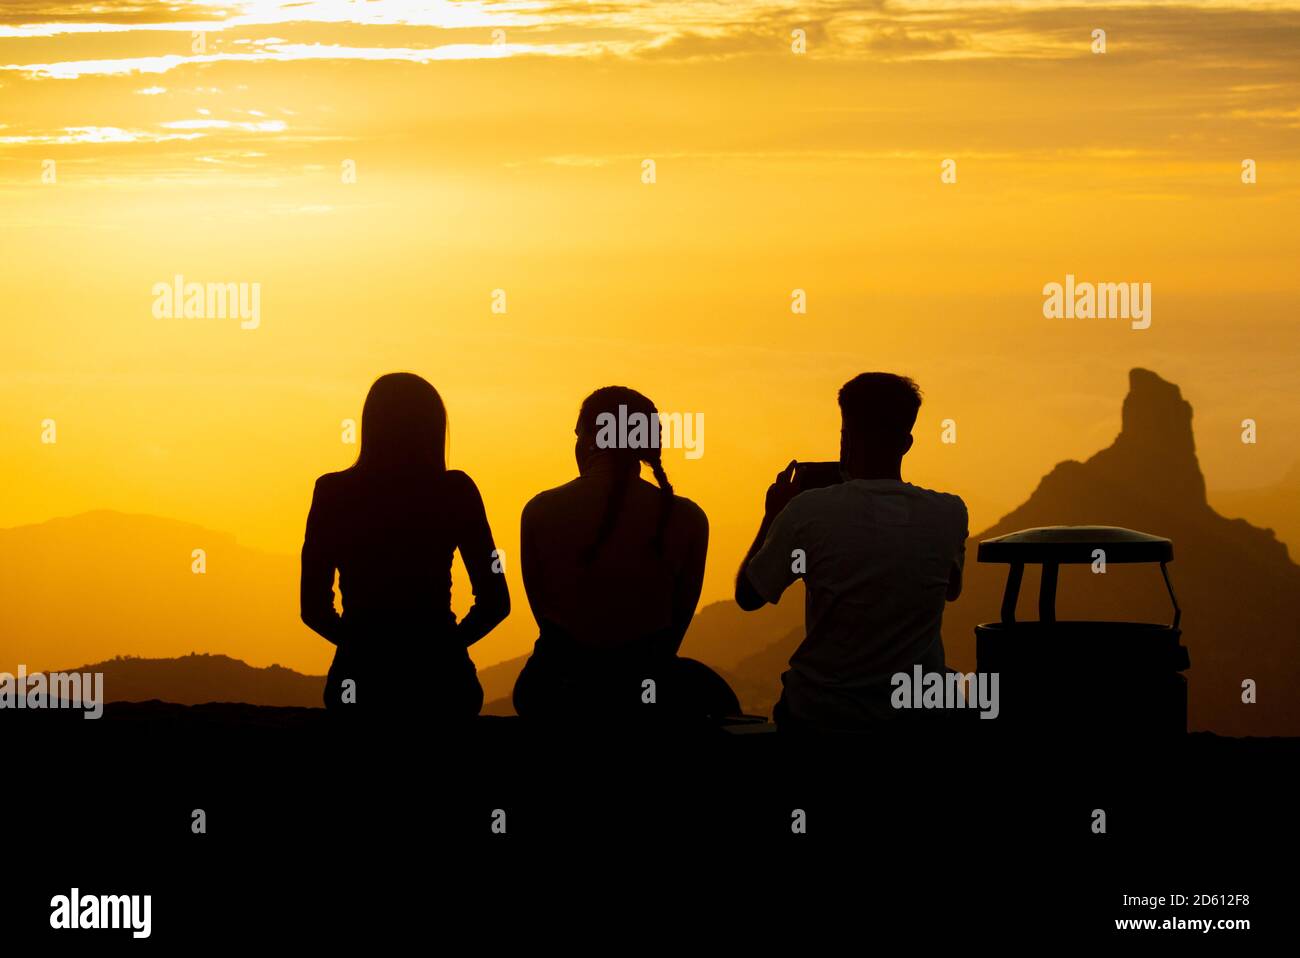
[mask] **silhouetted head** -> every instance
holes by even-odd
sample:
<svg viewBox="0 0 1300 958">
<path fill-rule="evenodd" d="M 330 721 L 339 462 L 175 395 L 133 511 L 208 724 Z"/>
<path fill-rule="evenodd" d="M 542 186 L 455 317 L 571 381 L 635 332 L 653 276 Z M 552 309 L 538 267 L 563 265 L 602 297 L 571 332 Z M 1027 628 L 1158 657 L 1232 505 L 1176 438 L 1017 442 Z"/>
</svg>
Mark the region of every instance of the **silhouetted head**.
<svg viewBox="0 0 1300 958">
<path fill-rule="evenodd" d="M 603 519 L 593 542 L 584 553 L 584 561 L 593 562 L 613 529 L 630 483 L 639 475 L 641 462 L 650 467 L 663 494 L 663 506 L 654 547 L 661 549 L 673 498 L 673 491 L 662 464 L 658 411 L 648 398 L 635 390 L 621 386 L 608 386 L 598 389 L 587 397 L 581 406 L 575 430 L 575 456 L 581 475 L 608 472 L 613 480 Z"/>
<path fill-rule="evenodd" d="M 382 375 L 371 387 L 364 404 L 361 428 L 361 449 L 355 466 L 362 470 L 395 471 L 418 469 L 442 472 L 446 469 L 447 415 L 442 399 L 433 386 L 418 375 L 404 372 Z"/>
<path fill-rule="evenodd" d="M 921 394 L 914 381 L 907 377 L 881 372 L 869 372 L 856 376 L 841 388 L 838 399 L 842 415 L 841 448 L 841 463 L 852 477 L 863 478 L 893 477 L 898 471 L 901 460 L 914 442 L 911 434 L 921 403 Z"/>
</svg>

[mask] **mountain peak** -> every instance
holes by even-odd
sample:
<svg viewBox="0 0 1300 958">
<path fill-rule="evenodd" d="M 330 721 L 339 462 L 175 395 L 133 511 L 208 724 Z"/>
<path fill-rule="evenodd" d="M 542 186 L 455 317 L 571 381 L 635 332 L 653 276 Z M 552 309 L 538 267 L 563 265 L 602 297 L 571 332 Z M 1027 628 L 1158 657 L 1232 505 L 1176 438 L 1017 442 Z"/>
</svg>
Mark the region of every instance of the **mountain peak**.
<svg viewBox="0 0 1300 958">
<path fill-rule="evenodd" d="M 1110 475 L 1140 483 L 1153 491 L 1176 492 L 1178 500 L 1185 505 L 1207 506 L 1205 483 L 1196 455 L 1192 423 L 1193 413 L 1191 404 L 1183 398 L 1179 386 L 1144 368 L 1132 368 L 1129 374 L 1129 390 L 1122 405 L 1122 428 L 1113 445 L 1094 456 L 1090 463 L 1101 464 Z"/>
<path fill-rule="evenodd" d="M 1131 436 L 1146 442 L 1152 441 L 1169 448 L 1176 446 L 1194 455 L 1194 443 L 1192 431 L 1192 407 L 1182 396 L 1179 386 L 1165 380 L 1154 372 L 1143 368 L 1132 368 L 1129 375 L 1129 391 L 1123 403 L 1121 438 Z"/>
</svg>

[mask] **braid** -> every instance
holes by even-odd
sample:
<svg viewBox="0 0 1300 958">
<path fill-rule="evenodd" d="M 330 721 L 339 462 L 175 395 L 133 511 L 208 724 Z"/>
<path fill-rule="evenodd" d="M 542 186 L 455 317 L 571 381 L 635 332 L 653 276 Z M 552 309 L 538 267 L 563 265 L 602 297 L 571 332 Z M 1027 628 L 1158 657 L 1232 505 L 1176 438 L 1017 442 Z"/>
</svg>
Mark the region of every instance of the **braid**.
<svg viewBox="0 0 1300 958">
<path fill-rule="evenodd" d="M 674 491 L 662 463 L 661 449 L 655 448 L 647 459 L 660 489 L 663 502 L 658 528 L 654 542 L 656 551 L 662 554 L 668 525 L 674 501 Z"/>
</svg>

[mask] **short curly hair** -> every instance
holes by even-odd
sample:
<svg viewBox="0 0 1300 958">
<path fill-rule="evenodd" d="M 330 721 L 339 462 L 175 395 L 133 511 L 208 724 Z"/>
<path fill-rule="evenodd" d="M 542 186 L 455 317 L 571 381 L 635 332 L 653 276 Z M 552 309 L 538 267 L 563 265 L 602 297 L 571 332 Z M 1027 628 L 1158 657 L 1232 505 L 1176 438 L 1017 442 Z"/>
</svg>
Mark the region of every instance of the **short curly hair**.
<svg viewBox="0 0 1300 958">
<path fill-rule="evenodd" d="M 915 423 L 922 401 L 921 391 L 911 378 L 885 372 L 867 372 L 854 377 L 841 388 L 837 397 L 844 421 L 855 434 L 884 438 L 901 438 L 910 434 Z"/>
</svg>

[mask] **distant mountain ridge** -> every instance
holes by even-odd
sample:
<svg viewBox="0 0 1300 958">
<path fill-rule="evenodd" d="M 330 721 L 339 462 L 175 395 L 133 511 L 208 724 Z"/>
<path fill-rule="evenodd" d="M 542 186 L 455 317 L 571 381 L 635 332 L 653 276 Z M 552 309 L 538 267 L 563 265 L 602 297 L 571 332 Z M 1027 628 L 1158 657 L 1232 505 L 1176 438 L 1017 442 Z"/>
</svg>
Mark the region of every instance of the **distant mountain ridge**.
<svg viewBox="0 0 1300 958">
<path fill-rule="evenodd" d="M 179 658 L 142 658 L 126 656 L 72 668 L 52 670 L 61 672 L 102 673 L 104 677 L 104 696 L 106 702 L 142 702 L 156 699 L 183 705 L 196 705 L 212 703 L 242 703 L 265 706 L 321 707 L 326 677 L 305 675 L 277 665 L 259 669 L 225 655 L 193 653 Z"/>
<path fill-rule="evenodd" d="M 242 545 L 233 536 L 189 523 L 153 516 L 99 510 L 0 531 L 0 669 L 12 670 L 20 662 L 31 671 L 61 668 L 70 662 L 96 662 L 123 653 L 148 658 L 174 658 L 193 651 L 219 652 L 257 665 L 269 665 L 267 648 L 289 649 L 275 659 L 302 673 L 324 673 L 333 649 L 303 625 L 298 614 L 298 562 L 293 556 L 269 553 Z M 194 550 L 202 550 L 203 573 L 194 572 Z"/>
<path fill-rule="evenodd" d="M 1253 523 L 1272 529 L 1280 540 L 1286 544 L 1292 561 L 1300 561 L 1300 463 L 1296 463 L 1276 484 L 1246 489 L 1210 490 L 1209 497 L 1212 505 L 1222 515 L 1230 517 L 1242 517 Z"/>
</svg>

